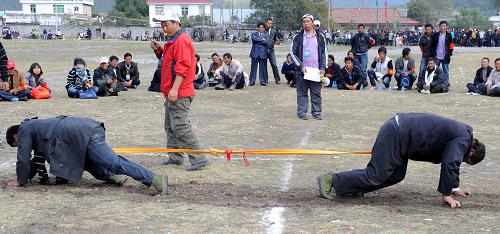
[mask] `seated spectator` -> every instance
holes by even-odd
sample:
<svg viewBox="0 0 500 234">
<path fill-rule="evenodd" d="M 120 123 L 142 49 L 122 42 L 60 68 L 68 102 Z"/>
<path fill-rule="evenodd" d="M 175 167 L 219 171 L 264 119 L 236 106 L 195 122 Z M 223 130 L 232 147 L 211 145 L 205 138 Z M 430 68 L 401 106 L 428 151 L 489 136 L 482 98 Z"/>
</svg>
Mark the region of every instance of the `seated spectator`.
<svg viewBox="0 0 500 234">
<path fill-rule="evenodd" d="M 230 91 L 236 89 L 242 89 L 245 84 L 245 80 L 243 72 L 243 67 L 239 61 L 232 59 L 232 55 L 228 53 L 223 54 L 224 64 L 215 71 L 216 78 L 220 83 L 214 88 L 218 90 L 224 90 L 227 86 Z"/>
<path fill-rule="evenodd" d="M 119 85 L 125 87 L 121 90 L 124 91 L 128 91 L 128 89 L 126 86 L 127 82 L 126 81 L 126 77 L 122 76 L 122 73 L 120 72 L 119 63 L 119 59 L 117 56 L 113 55 L 109 57 L 109 66 L 111 70 L 112 79 L 118 83 Z"/>
<path fill-rule="evenodd" d="M 29 71 L 27 71 L 24 75 L 28 83 L 28 87 L 29 89 L 33 89 L 41 87 L 47 88 L 48 90 L 48 84 L 42 75 L 43 75 L 43 71 L 41 67 L 38 63 L 33 63 L 30 67 Z"/>
<path fill-rule="evenodd" d="M 100 66 L 94 70 L 93 81 L 94 86 L 98 88 L 97 95 L 100 96 L 118 96 L 118 94 L 124 87 L 124 83 L 120 83 L 115 79 L 113 79 L 113 75 L 111 69 L 109 69 L 108 58 L 102 57 L 100 61 Z"/>
<path fill-rule="evenodd" d="M 469 83 L 467 84 L 468 92 L 471 93 L 483 94 L 484 96 L 486 93 L 486 88 L 485 84 L 490 74 L 494 69 L 489 64 L 489 58 L 486 58 L 486 57 L 481 59 L 481 68 L 479 68 L 476 72 L 474 80 L 474 83 Z"/>
<path fill-rule="evenodd" d="M 68 96 L 72 98 L 79 98 L 79 91 L 85 91 L 89 89 L 93 89 L 97 94 L 98 88 L 93 86 L 92 79 L 91 79 L 89 70 L 86 68 L 86 64 L 84 60 L 80 58 L 74 58 L 74 67 L 70 71 L 67 77 L 67 83 L 66 87 Z"/>
<path fill-rule="evenodd" d="M 353 66 L 358 66 L 356 67 L 361 68 L 361 66 L 358 60 L 356 58 L 355 60 L 355 55 L 354 51 L 350 50 L 349 50 L 347 54 L 347 56 L 352 58 L 354 59 L 354 63 Z"/>
<path fill-rule="evenodd" d="M 345 57 L 344 62 L 345 60 L 345 67 L 340 70 L 339 75 L 339 81 L 337 84 L 337 88 L 341 90 L 360 90 L 361 86 L 367 87 L 368 83 L 366 77 L 358 66 L 354 66 L 354 59 L 351 57 Z"/>
<path fill-rule="evenodd" d="M 207 73 L 208 80 L 209 84 L 211 87 L 215 86 L 219 83 L 217 79 L 216 78 L 215 71 L 221 67 L 222 66 L 222 62 L 218 54 L 217 53 L 213 53 L 211 57 L 213 62 L 211 64 Z"/>
<path fill-rule="evenodd" d="M 371 65 L 371 69 L 369 69 L 367 73 L 370 80 L 371 85 L 376 88 L 378 82 L 383 83 L 386 88 L 390 87 L 390 82 L 394 72 L 393 64 L 390 58 L 386 56 L 388 50 L 384 47 L 380 47 L 378 50 L 378 56 L 374 60 Z"/>
<path fill-rule="evenodd" d="M 449 87 L 447 82 L 444 79 L 444 73 L 441 68 L 436 66 L 435 59 L 433 58 L 429 58 L 427 68 L 420 73 L 417 85 L 417 91 L 423 94 L 440 93 L 448 92 Z"/>
<path fill-rule="evenodd" d="M 196 60 L 197 60 L 196 71 L 196 75 L 194 83 L 194 88 L 197 89 L 204 89 L 207 85 L 202 65 L 200 62 L 200 56 L 197 54 L 195 54 Z"/>
<path fill-rule="evenodd" d="M 491 96 L 500 97 L 500 58 L 495 59 L 495 70 L 491 72 L 490 76 L 488 78 L 486 84 L 485 82 L 486 88 L 486 94 Z"/>
<path fill-rule="evenodd" d="M 140 85 L 139 72 L 137 63 L 133 62 L 132 59 L 132 54 L 128 53 L 124 53 L 124 61 L 123 61 L 118 64 L 120 75 L 120 76 L 123 80 L 123 84 L 124 86 L 129 88 L 136 89 L 136 87 Z"/>
<path fill-rule="evenodd" d="M 43 75 L 43 71 L 41 67 L 38 63 L 33 63 L 30 67 L 29 71 L 28 71 L 24 74 L 25 78 L 26 79 L 28 84 L 28 88 L 30 92 L 30 98 L 37 99 L 50 99 L 52 96 L 51 91 L 48 86 L 48 84 L 42 75 Z"/>
<path fill-rule="evenodd" d="M 283 62 L 281 72 L 285 77 L 287 81 L 287 84 L 291 86 L 289 87 L 295 87 L 295 74 L 296 66 L 292 59 L 291 54 L 288 54 L 285 62 Z"/>
<path fill-rule="evenodd" d="M 325 72 L 325 77 L 329 78 L 330 82 L 331 83 L 327 86 L 330 87 L 332 87 L 335 83 L 335 86 L 338 82 L 338 75 L 341 69 L 339 64 L 335 63 L 335 60 L 333 55 L 328 55 L 328 66 Z"/>
<path fill-rule="evenodd" d="M 407 89 L 411 89 L 413 85 L 413 84 L 417 78 L 415 63 L 414 59 L 411 56 L 411 49 L 409 48 L 404 48 L 402 52 L 402 57 L 399 57 L 396 61 L 395 65 L 396 69 L 395 78 L 397 82 L 398 90 L 403 89 L 401 88 Z"/>
<path fill-rule="evenodd" d="M 1 101 L 27 101 L 30 94 L 30 90 L 28 88 L 27 83 L 23 75 L 16 69 L 15 70 L 16 65 L 14 61 L 8 59 L 7 63 L 8 75 L 9 75 L 8 82 L 8 87 L 5 86 L 4 83 L 1 83 L 0 96 Z"/>
</svg>

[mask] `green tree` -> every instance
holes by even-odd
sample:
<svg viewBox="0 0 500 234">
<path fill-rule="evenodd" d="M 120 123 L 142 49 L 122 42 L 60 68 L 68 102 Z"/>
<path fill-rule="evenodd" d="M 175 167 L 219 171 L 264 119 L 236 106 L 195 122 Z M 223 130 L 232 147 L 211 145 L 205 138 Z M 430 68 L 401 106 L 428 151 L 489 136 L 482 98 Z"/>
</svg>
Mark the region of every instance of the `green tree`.
<svg viewBox="0 0 500 234">
<path fill-rule="evenodd" d="M 326 25 L 328 12 L 328 1 L 322 0 L 294 0 L 292 4 L 290 0 L 251 0 L 250 5 L 257 10 L 245 20 L 248 22 L 254 24 L 265 21 L 266 18 L 273 18 L 277 26 L 282 28 L 294 30 L 302 27 L 300 17 L 307 13 L 312 14 L 317 19 L 321 21 Z"/>
<path fill-rule="evenodd" d="M 435 10 L 438 16 L 438 18 L 443 19 L 448 19 L 452 17 L 454 8 L 453 5 L 452 0 L 440 0 L 436 1 L 431 1 L 432 6 Z"/>
<path fill-rule="evenodd" d="M 460 14 L 456 15 L 453 19 L 451 23 L 451 27 L 460 29 L 473 28 L 486 30 L 493 27 L 493 26 L 492 22 L 490 22 L 488 17 L 481 14 L 480 10 L 476 8 L 470 9 L 472 8 L 465 8 L 460 11 Z"/>
<path fill-rule="evenodd" d="M 115 19 L 111 22 L 115 22 L 116 25 L 144 24 L 148 23 L 148 17 L 149 13 L 148 10 L 148 6 L 144 0 L 120 0 L 115 2 L 116 4 L 113 9 L 109 14 L 110 18 Z"/>
<path fill-rule="evenodd" d="M 436 21 L 438 17 L 436 11 L 434 11 L 433 7 L 430 5 L 428 1 L 424 0 L 411 0 L 408 4 L 408 17 L 415 19 L 419 21 L 421 25 L 423 25 L 427 23 L 432 23 Z"/>
</svg>

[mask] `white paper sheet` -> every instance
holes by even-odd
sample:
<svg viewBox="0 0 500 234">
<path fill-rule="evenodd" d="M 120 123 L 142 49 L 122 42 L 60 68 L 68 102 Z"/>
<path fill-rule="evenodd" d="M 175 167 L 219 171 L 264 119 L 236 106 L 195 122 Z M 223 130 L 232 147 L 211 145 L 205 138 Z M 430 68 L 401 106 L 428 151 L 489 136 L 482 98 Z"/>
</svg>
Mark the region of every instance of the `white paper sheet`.
<svg viewBox="0 0 500 234">
<path fill-rule="evenodd" d="M 316 68 L 309 67 L 305 67 L 306 71 L 306 73 L 304 75 L 304 79 L 316 82 L 320 82 L 320 70 Z"/>
</svg>

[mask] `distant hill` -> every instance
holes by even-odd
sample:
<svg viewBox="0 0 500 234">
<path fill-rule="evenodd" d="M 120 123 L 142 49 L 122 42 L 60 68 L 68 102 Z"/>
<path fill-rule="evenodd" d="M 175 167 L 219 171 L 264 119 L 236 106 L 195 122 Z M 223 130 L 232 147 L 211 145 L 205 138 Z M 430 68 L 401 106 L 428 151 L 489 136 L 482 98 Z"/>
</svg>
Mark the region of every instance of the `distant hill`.
<svg viewBox="0 0 500 234">
<path fill-rule="evenodd" d="M 333 2 L 333 6 L 336 8 L 358 8 L 362 7 L 367 8 L 376 8 L 376 4 L 377 0 L 348 0 L 350 1 L 342 0 L 332 0 Z M 398 6 L 405 5 L 410 1 L 408 0 L 387 0 L 387 3 L 388 7 L 393 7 Z M 384 7 L 384 0 L 378 0 L 379 7 Z M 364 2 L 364 6 L 360 6 L 362 2 Z"/>
<path fill-rule="evenodd" d="M 97 13 L 107 13 L 111 11 L 115 5 L 116 4 L 116 0 L 94 0 L 94 6 L 93 11 Z"/>
<path fill-rule="evenodd" d="M 0 11 L 21 11 L 22 9 L 22 5 L 21 5 L 19 0 L 0 0 Z"/>
</svg>

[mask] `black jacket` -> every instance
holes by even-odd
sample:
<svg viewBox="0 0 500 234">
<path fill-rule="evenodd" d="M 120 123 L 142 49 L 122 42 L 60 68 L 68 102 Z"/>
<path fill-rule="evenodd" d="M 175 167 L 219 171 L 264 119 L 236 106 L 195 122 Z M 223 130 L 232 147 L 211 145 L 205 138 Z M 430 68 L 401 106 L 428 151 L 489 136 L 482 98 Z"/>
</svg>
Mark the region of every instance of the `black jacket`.
<svg viewBox="0 0 500 234">
<path fill-rule="evenodd" d="M 75 182 L 80 182 L 84 170 L 87 147 L 95 128 L 99 126 L 104 126 L 103 122 L 98 122 L 88 118 L 60 116 L 56 118 L 40 119 L 35 119 L 22 123 L 18 135 L 19 141 L 16 167 L 17 179 L 20 184 L 27 184 L 31 170 L 31 154 L 33 150 L 36 155 L 44 156 L 50 164 L 50 173 L 59 177 Z"/>
<path fill-rule="evenodd" d="M 292 59 L 297 66 L 296 68 L 296 72 L 302 74 L 301 69 L 303 65 L 303 46 L 304 30 L 302 30 L 294 36 L 292 40 L 291 53 Z M 319 70 L 326 70 L 328 55 L 327 47 L 326 44 L 326 40 L 323 34 L 316 30 L 316 35 L 318 44 L 318 48 Z"/>
<path fill-rule="evenodd" d="M 450 195 L 452 188 L 459 188 L 459 170 L 464 158 L 469 152 L 472 144 L 473 134 L 473 127 L 458 121 L 442 117 L 437 115 L 424 113 L 398 113 L 399 124 L 400 146 L 400 152 L 402 157 L 417 161 L 423 161 L 437 164 L 441 163 L 441 170 L 438 191 L 444 195 Z"/>
<path fill-rule="evenodd" d="M 93 79 L 94 86 L 101 87 L 109 87 L 108 80 L 112 78 L 113 76 L 112 70 L 108 68 L 109 69 L 105 70 L 101 67 L 99 67 L 94 70 Z"/>
<path fill-rule="evenodd" d="M 419 41 L 419 45 L 422 53 L 422 57 L 427 58 L 431 55 L 431 37 L 424 33 L 425 34 L 421 36 Z"/>
<path fill-rule="evenodd" d="M 490 74 L 493 70 L 493 67 L 489 66 L 488 65 L 486 77 L 483 77 L 483 68 L 479 68 L 476 72 L 476 74 L 474 80 L 474 85 L 484 84 L 487 80 Z"/>
<path fill-rule="evenodd" d="M 432 87 L 446 83 L 446 82 L 444 79 L 444 74 L 443 70 L 439 67 L 438 68 L 436 65 L 434 74 L 433 79 L 430 85 Z M 424 69 L 420 74 L 418 78 L 417 87 L 420 89 L 422 89 L 424 84 L 425 84 L 425 73 L 427 69 Z"/>
<path fill-rule="evenodd" d="M 360 33 L 356 33 L 351 39 L 351 50 L 353 51 L 357 54 L 363 54 L 367 52 L 370 47 L 370 43 L 372 39 L 367 32 L 362 34 Z"/>
<path fill-rule="evenodd" d="M 352 81 L 349 77 L 349 74 L 345 68 L 345 67 L 342 68 L 339 73 L 338 83 L 343 84 L 345 87 L 345 84 L 349 85 L 353 85 L 357 83 L 360 85 L 363 84 L 366 79 L 366 77 L 358 66 L 353 66 L 352 75 Z"/>
<path fill-rule="evenodd" d="M 9 77 L 8 73 L 7 64 L 8 58 L 6 54 L 5 50 L 1 42 L 0 43 L 0 81 L 3 82 L 8 82 Z"/>
<path fill-rule="evenodd" d="M 120 73 L 120 77 L 126 81 L 126 75 L 129 74 L 130 76 L 130 80 L 138 80 L 139 78 L 139 72 L 137 63 L 133 62 L 131 64 L 130 69 L 127 69 L 123 60 L 122 62 L 120 62 L 118 66 Z"/>
<path fill-rule="evenodd" d="M 269 39 L 268 51 L 270 52 L 274 51 L 274 43 L 275 43 L 279 40 L 277 32 L 274 28 L 270 28 L 272 29 L 267 29 L 267 31 L 269 34 Z"/>
<path fill-rule="evenodd" d="M 450 63 L 454 48 L 454 45 L 452 37 L 450 33 L 446 33 L 445 44 L 445 55 L 444 62 L 446 63 Z M 430 57 L 436 58 L 437 53 L 437 49 L 439 41 L 440 32 L 436 32 L 432 35 L 431 39 L 430 52 Z"/>
</svg>

